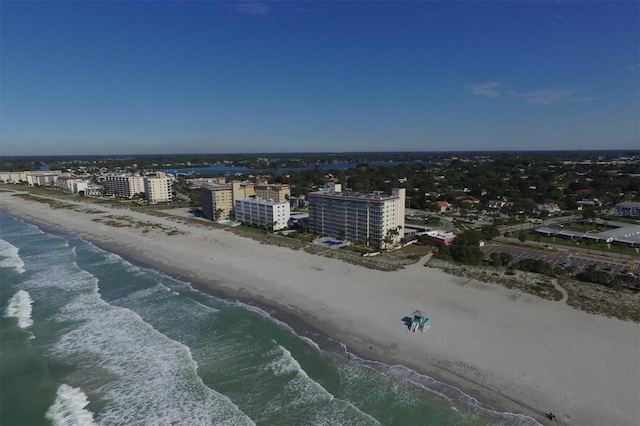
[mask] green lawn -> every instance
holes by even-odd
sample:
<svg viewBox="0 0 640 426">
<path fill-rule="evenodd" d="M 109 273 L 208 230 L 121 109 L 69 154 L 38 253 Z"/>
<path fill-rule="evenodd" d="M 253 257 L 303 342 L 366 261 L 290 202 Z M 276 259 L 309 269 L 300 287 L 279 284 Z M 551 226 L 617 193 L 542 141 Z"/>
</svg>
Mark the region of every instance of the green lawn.
<svg viewBox="0 0 640 426">
<path fill-rule="evenodd" d="M 545 237 L 539 236 L 539 242 L 533 235 L 527 235 L 527 240 L 537 242 L 541 248 L 547 245 L 569 247 L 578 247 L 583 249 L 587 249 L 589 253 L 597 254 L 599 253 L 622 254 L 632 256 L 640 256 L 640 253 L 634 248 L 612 244 L 601 243 L 597 244 L 586 244 L 583 240 L 582 242 L 574 241 L 557 237 Z"/>
</svg>

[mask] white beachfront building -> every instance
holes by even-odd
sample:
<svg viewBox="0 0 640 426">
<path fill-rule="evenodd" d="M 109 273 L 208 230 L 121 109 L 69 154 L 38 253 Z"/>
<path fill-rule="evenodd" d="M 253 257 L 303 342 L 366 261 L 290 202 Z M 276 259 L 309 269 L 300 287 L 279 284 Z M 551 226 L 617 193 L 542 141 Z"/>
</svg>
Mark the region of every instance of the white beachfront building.
<svg viewBox="0 0 640 426">
<path fill-rule="evenodd" d="M 287 227 L 290 217 L 290 206 L 288 201 L 277 201 L 258 198 L 244 198 L 235 201 L 235 215 L 236 221 L 255 226 L 264 226 L 274 231 L 282 229 Z"/>
<path fill-rule="evenodd" d="M 20 183 L 25 182 L 30 186 L 50 186 L 55 185 L 57 178 L 61 175 L 61 171 L 57 170 L 52 171 L 34 171 L 12 172 L 0 172 L 0 181 L 8 183 Z"/>
<path fill-rule="evenodd" d="M 404 234 L 405 203 L 406 189 L 402 188 L 394 188 L 391 195 L 375 193 L 342 192 L 341 185 L 336 184 L 328 189 L 310 193 L 308 197 L 309 205 L 309 231 L 314 234 L 347 240 L 380 248 L 392 246 L 399 243 Z"/>
</svg>

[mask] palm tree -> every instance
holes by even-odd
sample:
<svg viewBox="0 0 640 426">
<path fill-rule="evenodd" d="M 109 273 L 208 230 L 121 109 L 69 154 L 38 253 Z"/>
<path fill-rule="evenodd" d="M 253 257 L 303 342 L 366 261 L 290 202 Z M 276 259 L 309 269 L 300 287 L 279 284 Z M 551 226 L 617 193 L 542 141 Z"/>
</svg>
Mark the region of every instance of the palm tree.
<svg viewBox="0 0 640 426">
<path fill-rule="evenodd" d="M 585 240 L 585 244 L 587 248 L 588 254 L 590 253 L 590 247 L 594 242 L 594 241 L 588 238 L 586 239 Z"/>
<path fill-rule="evenodd" d="M 303 231 L 304 234 L 306 234 L 308 233 L 309 225 L 307 220 L 301 220 L 298 222 Z"/>
<path fill-rule="evenodd" d="M 583 210 L 582 214 L 585 226 L 586 226 L 587 222 L 592 222 L 595 217 L 596 217 L 596 213 L 595 209 L 591 208 L 587 208 Z"/>
</svg>

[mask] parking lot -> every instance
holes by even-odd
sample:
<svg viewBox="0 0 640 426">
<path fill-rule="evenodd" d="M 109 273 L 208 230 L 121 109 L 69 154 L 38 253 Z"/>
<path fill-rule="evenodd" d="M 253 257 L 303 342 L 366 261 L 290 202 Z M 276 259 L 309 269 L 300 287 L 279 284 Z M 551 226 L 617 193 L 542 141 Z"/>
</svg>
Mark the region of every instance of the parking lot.
<svg viewBox="0 0 640 426">
<path fill-rule="evenodd" d="M 542 260 L 549 263 L 554 267 L 572 268 L 575 274 L 594 264 L 597 269 L 607 271 L 616 274 L 633 274 L 640 277 L 640 262 L 622 259 L 618 259 L 590 254 L 575 252 L 567 250 L 546 249 L 542 247 L 538 248 L 527 246 L 520 247 L 508 244 L 494 243 L 490 243 L 480 248 L 488 260 L 492 252 L 504 252 L 510 254 L 513 258 L 513 262 L 528 258 Z"/>
</svg>

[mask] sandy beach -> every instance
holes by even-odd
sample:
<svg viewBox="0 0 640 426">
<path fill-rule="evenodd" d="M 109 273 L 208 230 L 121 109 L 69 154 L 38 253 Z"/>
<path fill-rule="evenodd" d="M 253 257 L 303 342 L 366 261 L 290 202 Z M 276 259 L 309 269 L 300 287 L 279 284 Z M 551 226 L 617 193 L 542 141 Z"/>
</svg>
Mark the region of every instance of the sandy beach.
<svg viewBox="0 0 640 426">
<path fill-rule="evenodd" d="M 218 228 L 191 225 L 185 221 L 76 201 L 78 209 L 52 208 L 45 204 L 13 197 L 11 192 L 0 192 L 0 211 L 47 228 L 75 235 L 129 259 L 192 282 L 199 288 L 248 299 L 282 310 L 347 345 L 349 350 L 361 356 L 391 364 L 401 364 L 457 387 L 499 410 L 525 414 L 544 424 L 599 425 L 638 425 L 640 420 L 640 328 L 638 324 L 579 312 L 563 303 L 549 301 L 523 294 L 514 302 L 513 291 L 498 285 L 455 277 L 419 262 L 400 271 L 381 272 L 287 248 L 265 245 Z M 424 311 L 431 319 L 431 327 L 426 333 L 411 333 L 402 320 L 416 309 Z M 133 221 L 157 224 L 155 228 L 133 226 L 115 227 L 108 224 L 109 216 L 127 216 Z M 557 422 L 551 422 L 542 415 L 553 411 Z"/>
</svg>

